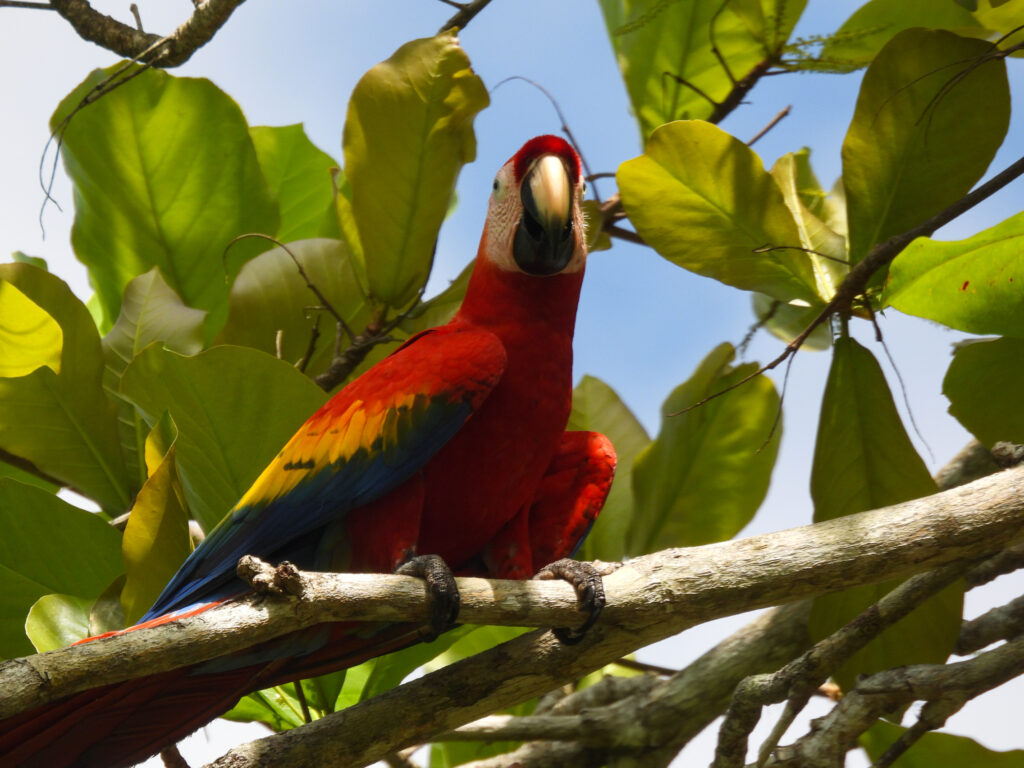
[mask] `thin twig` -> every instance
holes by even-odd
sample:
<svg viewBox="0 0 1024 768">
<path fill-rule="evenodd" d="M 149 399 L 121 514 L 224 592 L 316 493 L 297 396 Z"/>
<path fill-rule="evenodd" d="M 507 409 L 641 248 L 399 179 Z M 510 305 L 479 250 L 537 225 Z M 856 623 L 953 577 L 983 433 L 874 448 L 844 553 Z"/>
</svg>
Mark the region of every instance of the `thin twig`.
<svg viewBox="0 0 1024 768">
<path fill-rule="evenodd" d="M 28 0 L 0 0 L 0 7 L 10 7 L 27 9 L 56 11 L 56 9 L 50 3 L 42 2 L 32 2 Z"/>
<path fill-rule="evenodd" d="M 528 83 L 543 93 L 548 99 L 555 111 L 561 124 L 560 128 L 565 134 L 570 143 L 574 148 L 579 156 L 584 169 L 586 179 L 590 179 L 594 176 L 580 144 L 576 139 L 558 102 L 550 91 L 537 82 L 524 76 L 514 75 L 501 80 L 491 89 L 492 93 L 508 81 L 518 80 Z M 602 202 L 595 184 L 591 183 L 591 189 L 598 204 Z"/>
<path fill-rule="evenodd" d="M 792 107 L 788 105 L 773 117 L 771 121 L 766 125 L 754 136 L 746 142 L 747 146 L 752 146 L 776 126 L 779 122 L 790 114 Z"/>
<path fill-rule="evenodd" d="M 464 29 L 469 22 L 481 11 L 489 4 L 491 0 L 474 0 L 466 3 L 448 2 L 448 0 L 441 1 L 460 9 L 455 14 L 446 21 L 439 30 L 441 32 L 456 28 L 460 30 Z"/>
</svg>

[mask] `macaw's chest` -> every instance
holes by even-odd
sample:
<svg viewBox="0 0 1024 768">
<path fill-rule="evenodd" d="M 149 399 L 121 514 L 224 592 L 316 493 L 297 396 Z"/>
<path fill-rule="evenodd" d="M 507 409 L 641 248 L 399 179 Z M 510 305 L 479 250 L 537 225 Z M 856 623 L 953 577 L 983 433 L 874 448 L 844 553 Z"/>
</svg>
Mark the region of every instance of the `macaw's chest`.
<svg viewBox="0 0 1024 768">
<path fill-rule="evenodd" d="M 565 428 L 571 407 L 571 339 L 547 339 L 524 350 L 511 349 L 505 374 L 477 413 L 473 415 L 456 436 L 429 462 L 424 471 L 425 499 L 417 550 L 421 553 L 439 554 L 455 569 L 479 553 L 494 536 L 518 511 L 531 502 Z"/>
</svg>

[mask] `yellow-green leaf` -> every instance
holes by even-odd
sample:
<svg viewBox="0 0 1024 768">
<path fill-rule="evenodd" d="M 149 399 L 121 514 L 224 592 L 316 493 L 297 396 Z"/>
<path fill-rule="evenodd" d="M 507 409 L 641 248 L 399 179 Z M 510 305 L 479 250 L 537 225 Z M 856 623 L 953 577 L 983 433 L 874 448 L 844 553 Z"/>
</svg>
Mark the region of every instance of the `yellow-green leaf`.
<svg viewBox="0 0 1024 768">
<path fill-rule="evenodd" d="M 741 289 L 758 291 L 785 301 L 796 299 L 812 302 L 818 299 L 816 275 L 806 252 L 781 246 L 800 246 L 799 232 L 778 186 L 764 168 L 759 157 L 745 144 L 714 126 L 700 121 L 680 121 L 663 125 L 652 134 L 644 154 L 621 165 L 617 174 L 623 205 L 638 234 L 664 257 L 682 267 Z"/>
<path fill-rule="evenodd" d="M 25 632 L 38 654 L 68 646 L 80 640 L 90 636 L 89 615 L 93 600 L 72 595 L 51 593 L 41 597 L 32 605 L 25 622 Z"/>
<path fill-rule="evenodd" d="M 134 624 L 151 606 L 191 551 L 187 512 L 182 488 L 176 472 L 173 444 L 138 493 L 122 538 L 122 556 L 125 564 L 126 580 L 120 598 L 126 624 Z"/>
<path fill-rule="evenodd" d="M 49 367 L 56 374 L 60 373 L 63 336 L 60 326 L 51 316 L 10 282 L 0 279 L 0 377 L 15 378 L 29 374 L 41 366 Z"/>
<path fill-rule="evenodd" d="M 412 41 L 399 48 L 392 57 L 369 70 L 354 88 L 345 124 L 343 144 L 346 175 L 352 191 L 351 205 L 365 257 L 367 281 L 373 297 L 392 307 L 405 307 L 416 295 L 428 278 L 438 231 L 444 219 L 460 168 L 475 158 L 476 144 L 472 126 L 475 115 L 488 104 L 487 92 L 451 31 L 435 37 Z"/>
<path fill-rule="evenodd" d="M 944 242 L 923 238 L 916 239 L 892 262 L 884 295 L 885 300 L 901 311 L 930 319 L 960 330 L 980 334 L 998 334 L 1024 338 L 1024 213 L 1020 213 L 993 227 L 962 241 Z"/>
</svg>

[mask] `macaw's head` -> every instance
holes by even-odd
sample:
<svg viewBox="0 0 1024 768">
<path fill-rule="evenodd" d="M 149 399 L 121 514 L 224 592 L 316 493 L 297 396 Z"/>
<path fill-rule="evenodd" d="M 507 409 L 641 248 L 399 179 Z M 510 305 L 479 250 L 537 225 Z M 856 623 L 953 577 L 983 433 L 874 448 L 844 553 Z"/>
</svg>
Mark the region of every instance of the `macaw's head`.
<svg viewBox="0 0 1024 768">
<path fill-rule="evenodd" d="M 546 134 L 530 140 L 500 169 L 494 181 L 490 199 L 482 255 L 501 269 L 539 277 L 577 272 L 583 268 L 587 256 L 582 205 L 584 186 L 579 157 L 566 140 Z"/>
</svg>

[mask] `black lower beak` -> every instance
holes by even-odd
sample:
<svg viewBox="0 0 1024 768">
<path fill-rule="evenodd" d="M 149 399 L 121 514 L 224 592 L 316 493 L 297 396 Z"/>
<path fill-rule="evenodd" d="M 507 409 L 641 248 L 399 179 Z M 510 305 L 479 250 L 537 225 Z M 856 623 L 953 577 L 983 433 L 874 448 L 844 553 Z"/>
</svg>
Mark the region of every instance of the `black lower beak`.
<svg viewBox="0 0 1024 768">
<path fill-rule="evenodd" d="M 522 181 L 520 194 L 523 212 L 513 240 L 513 255 L 518 266 L 526 273 L 538 276 L 547 276 L 559 273 L 568 265 L 575 251 L 575 240 L 571 197 L 566 206 L 553 206 L 551 201 L 537 198 L 534 191 L 534 174 L 560 173 L 565 175 L 565 183 L 559 187 L 571 195 L 572 186 L 568 182 L 568 175 L 560 160 L 555 171 L 552 164 L 535 164 Z M 539 188 L 544 189 L 542 180 Z"/>
</svg>

